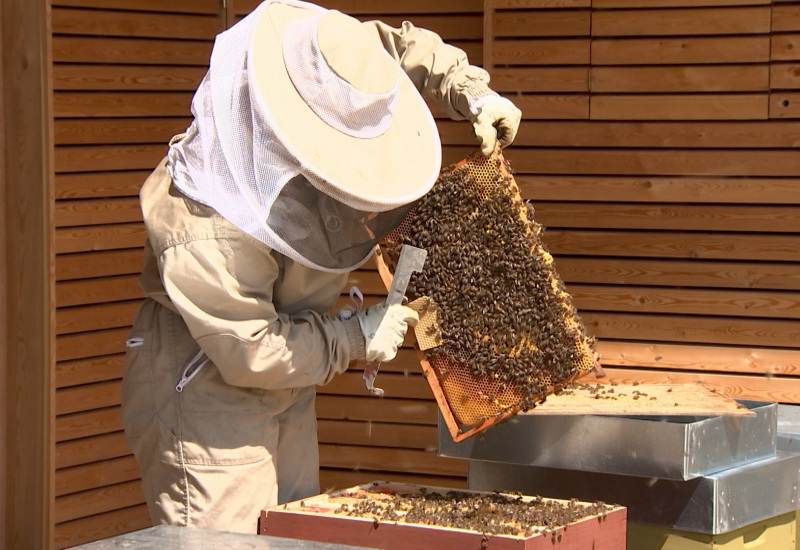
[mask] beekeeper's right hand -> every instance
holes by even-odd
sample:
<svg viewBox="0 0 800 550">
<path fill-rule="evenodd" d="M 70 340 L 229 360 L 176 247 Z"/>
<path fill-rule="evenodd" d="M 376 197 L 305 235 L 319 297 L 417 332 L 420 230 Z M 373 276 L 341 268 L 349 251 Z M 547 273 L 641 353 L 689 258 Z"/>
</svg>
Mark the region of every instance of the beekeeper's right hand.
<svg viewBox="0 0 800 550">
<path fill-rule="evenodd" d="M 384 301 L 356 314 L 365 339 L 366 360 L 371 361 L 385 362 L 394 358 L 405 337 L 408 327 L 416 325 L 419 318 L 417 312 L 410 308 L 399 304 L 387 306 Z"/>
</svg>

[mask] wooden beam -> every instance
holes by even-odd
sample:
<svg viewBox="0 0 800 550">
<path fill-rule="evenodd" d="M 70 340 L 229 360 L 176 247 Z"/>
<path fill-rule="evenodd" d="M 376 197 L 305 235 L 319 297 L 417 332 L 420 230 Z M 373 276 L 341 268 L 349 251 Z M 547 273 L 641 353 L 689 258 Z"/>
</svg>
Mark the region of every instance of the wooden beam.
<svg viewBox="0 0 800 550">
<path fill-rule="evenodd" d="M 2 115 L 4 166 L 4 227 L 2 231 L 5 262 L 2 299 L 5 333 L 1 339 L 5 352 L 0 369 L 6 373 L 2 429 L 6 461 L 1 461 L 4 491 L 2 504 L 4 530 L 0 545 L 6 548 L 51 548 L 53 539 L 54 493 L 53 460 L 54 433 L 52 420 L 54 365 L 53 328 L 53 283 L 52 198 L 53 194 L 52 133 L 52 111 L 49 7 L 47 2 L 7 0 L 0 6 L 2 66 Z"/>
</svg>

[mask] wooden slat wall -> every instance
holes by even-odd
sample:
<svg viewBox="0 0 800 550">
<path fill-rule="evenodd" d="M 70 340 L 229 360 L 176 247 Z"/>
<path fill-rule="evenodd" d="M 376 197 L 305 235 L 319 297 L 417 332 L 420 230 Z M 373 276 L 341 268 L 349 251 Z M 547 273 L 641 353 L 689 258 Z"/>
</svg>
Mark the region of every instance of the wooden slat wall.
<svg viewBox="0 0 800 550">
<path fill-rule="evenodd" d="M 150 525 L 134 458 L 124 440 L 120 416 L 120 383 L 125 337 L 142 296 L 136 280 L 141 268 L 144 233 L 138 201 L 139 186 L 165 153 L 169 137 L 184 130 L 190 121 L 189 105 L 194 91 L 205 73 L 214 36 L 224 28 L 224 13 L 219 0 L 52 0 L 53 92 L 55 140 L 56 345 L 55 480 L 55 546 L 62 548 Z"/>
<path fill-rule="evenodd" d="M 590 331 L 596 335 L 610 381 L 682 382 L 702 381 L 735 397 L 800 403 L 800 338 L 796 329 L 800 309 L 800 160 L 799 89 L 800 1 L 774 2 L 767 0 L 491 0 L 487 64 L 491 66 L 494 86 L 520 105 L 526 115 L 515 145 L 507 151 L 526 198 L 532 200 L 559 269 Z"/>
</svg>

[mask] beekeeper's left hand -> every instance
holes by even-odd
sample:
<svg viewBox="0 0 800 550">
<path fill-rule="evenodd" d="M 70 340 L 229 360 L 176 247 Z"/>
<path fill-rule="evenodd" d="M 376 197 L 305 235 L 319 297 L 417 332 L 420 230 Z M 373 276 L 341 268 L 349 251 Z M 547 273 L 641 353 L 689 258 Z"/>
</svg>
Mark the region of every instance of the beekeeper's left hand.
<svg viewBox="0 0 800 550">
<path fill-rule="evenodd" d="M 481 152 L 486 156 L 490 156 L 498 145 L 503 148 L 512 143 L 516 135 L 521 119 L 522 113 L 511 101 L 498 95 L 487 95 L 474 101 L 470 108 L 472 122 L 475 134 L 481 142 Z"/>
</svg>

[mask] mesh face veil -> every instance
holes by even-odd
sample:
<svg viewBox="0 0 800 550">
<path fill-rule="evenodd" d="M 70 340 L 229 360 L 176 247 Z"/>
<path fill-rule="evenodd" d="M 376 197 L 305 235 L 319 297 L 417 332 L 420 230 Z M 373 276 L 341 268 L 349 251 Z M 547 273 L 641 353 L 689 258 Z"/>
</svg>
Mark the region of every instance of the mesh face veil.
<svg viewBox="0 0 800 550">
<path fill-rule="evenodd" d="M 317 42 L 317 23 L 333 12 L 295 0 L 268 0 L 232 28 L 216 37 L 209 70 L 192 100 L 193 121 L 183 139 L 171 145 L 168 155 L 168 169 L 176 187 L 189 197 L 214 209 L 229 222 L 278 252 L 312 268 L 332 272 L 349 272 L 368 259 L 378 241 L 399 223 L 411 203 L 429 190 L 438 172 L 440 157 L 430 177 L 392 196 L 371 196 L 362 190 L 386 185 L 381 173 L 351 189 L 339 182 L 348 178 L 331 175 L 310 161 L 320 155 L 303 154 L 304 138 L 286 139 L 297 127 L 305 129 L 307 121 L 299 117 L 289 132 L 277 111 L 289 109 L 299 100 L 320 126 L 307 128 L 308 139 L 321 141 L 320 133 L 338 132 L 355 147 L 382 139 L 390 134 L 399 117 L 391 109 L 404 102 L 393 97 L 406 85 L 407 77 L 399 68 L 392 68 L 395 83 L 379 93 L 363 93 L 347 82 L 336 82 L 336 71 L 313 70 L 323 78 L 311 78 L 298 72 L 310 66 L 302 59 L 313 58 L 321 68 L 327 61 Z M 282 72 L 296 70 L 288 85 L 267 71 L 254 78 L 257 32 L 264 32 L 262 18 L 273 5 L 286 11 L 302 13 L 303 17 L 285 22 L 285 29 L 276 29 Z M 263 88 L 284 86 L 287 104 L 271 105 L 263 98 Z M 358 159 L 345 157 L 330 165 L 359 165 Z M 428 111 L 422 126 L 435 126 Z M 396 173 L 389 189 L 399 187 Z M 296 60 L 290 60 L 293 51 L 299 52 Z M 335 140 L 329 140 L 333 150 L 337 152 Z M 380 150 L 396 151 L 394 145 Z"/>
</svg>

